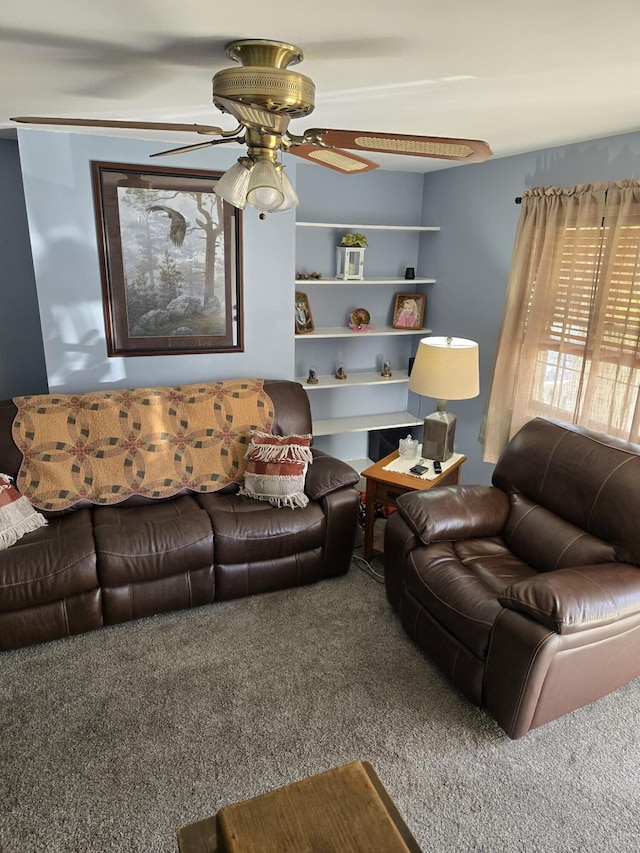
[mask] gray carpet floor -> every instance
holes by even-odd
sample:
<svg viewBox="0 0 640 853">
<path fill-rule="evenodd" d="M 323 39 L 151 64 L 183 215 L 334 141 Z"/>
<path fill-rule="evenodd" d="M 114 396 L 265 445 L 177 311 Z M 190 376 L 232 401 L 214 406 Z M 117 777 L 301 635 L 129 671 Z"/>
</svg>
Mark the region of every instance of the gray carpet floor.
<svg viewBox="0 0 640 853">
<path fill-rule="evenodd" d="M 465 701 L 406 636 L 387 603 L 383 586 L 354 565 L 346 576 L 307 587 L 155 617 L 66 640 L 0 655 L 0 850 L 4 853 L 113 853 L 176 853 L 176 828 L 215 813 L 221 807 L 356 759 L 370 759 L 424 851 L 635 851 L 640 849 L 640 751 L 637 741 L 640 680 L 515 742 L 508 739 L 491 718 Z"/>
</svg>

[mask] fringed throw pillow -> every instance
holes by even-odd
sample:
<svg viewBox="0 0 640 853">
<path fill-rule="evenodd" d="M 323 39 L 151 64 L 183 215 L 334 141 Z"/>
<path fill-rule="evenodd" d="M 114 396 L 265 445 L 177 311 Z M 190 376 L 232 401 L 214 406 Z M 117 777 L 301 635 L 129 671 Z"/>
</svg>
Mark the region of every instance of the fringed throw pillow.
<svg viewBox="0 0 640 853">
<path fill-rule="evenodd" d="M 313 460 L 310 448 L 312 435 L 277 436 L 252 430 L 250 444 L 245 455 L 246 463 L 244 478 L 244 485 L 240 488 L 240 493 L 253 498 L 266 501 L 277 507 L 305 507 L 309 500 L 304 491 L 305 478 L 308 466 Z"/>
<path fill-rule="evenodd" d="M 45 517 L 34 509 L 27 497 L 20 494 L 12 484 L 12 478 L 6 474 L 0 473 L 0 550 L 8 548 L 13 545 L 28 532 L 35 530 L 47 524 Z"/>
</svg>

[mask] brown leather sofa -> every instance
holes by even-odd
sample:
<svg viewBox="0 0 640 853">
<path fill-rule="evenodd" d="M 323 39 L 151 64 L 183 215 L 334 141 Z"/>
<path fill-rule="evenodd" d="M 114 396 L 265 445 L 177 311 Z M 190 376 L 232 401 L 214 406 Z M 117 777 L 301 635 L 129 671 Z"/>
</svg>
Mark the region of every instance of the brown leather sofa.
<svg viewBox="0 0 640 853">
<path fill-rule="evenodd" d="M 310 501 L 305 508 L 274 507 L 269 503 L 240 495 L 235 483 L 214 494 L 182 493 L 170 499 L 138 501 L 134 498 L 117 505 L 82 508 L 50 515 L 48 525 L 27 534 L 13 546 L 0 552 L 0 651 L 52 640 L 149 615 L 310 583 L 348 571 L 357 524 L 359 476 L 349 465 L 313 449 L 314 460 L 308 469 L 304 490 Z M 279 435 L 311 433 L 312 425 L 308 397 L 299 382 L 265 381 L 264 388 L 273 403 L 275 415 L 272 432 Z M 16 477 L 22 457 L 12 438 L 12 424 L 17 411 L 13 401 L 0 402 L 0 471 Z"/>
<path fill-rule="evenodd" d="M 532 729 L 604 696 L 640 675 L 640 447 L 577 427 L 535 418 L 516 434 L 496 465 L 491 486 L 448 486 L 401 496 L 385 533 L 386 596 L 398 613 L 405 629 L 470 701 L 488 711 L 512 739 L 519 738 Z"/>
</svg>

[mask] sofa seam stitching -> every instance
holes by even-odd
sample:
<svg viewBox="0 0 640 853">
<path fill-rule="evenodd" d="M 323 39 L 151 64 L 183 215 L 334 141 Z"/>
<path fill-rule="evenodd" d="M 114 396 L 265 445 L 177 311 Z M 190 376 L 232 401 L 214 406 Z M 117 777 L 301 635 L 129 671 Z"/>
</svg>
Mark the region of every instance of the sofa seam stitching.
<svg viewBox="0 0 640 853">
<path fill-rule="evenodd" d="M 100 549 L 98 546 L 96 553 L 100 555 L 104 555 L 129 558 L 134 557 L 136 558 L 145 557 L 157 556 L 158 552 L 156 551 L 142 553 L 138 554 L 124 553 Z M 197 544 L 208 538 L 212 534 L 209 532 L 198 539 L 193 540 L 187 543 L 171 548 L 165 548 L 162 550 L 162 554 L 178 552 Z"/>
<path fill-rule="evenodd" d="M 607 483 L 621 467 L 632 461 L 635 457 L 629 457 L 624 459 L 611 471 L 607 475 L 602 482 L 595 495 L 590 509 L 587 521 L 587 528 L 590 532 L 591 524 L 591 519 L 594 512 L 601 493 Z"/>
<path fill-rule="evenodd" d="M 515 708 L 509 726 L 509 732 L 513 731 L 514 723 L 516 717 L 521 707 L 524 691 L 529 681 L 529 677 L 533 664 L 540 652 L 542 645 L 551 637 L 555 635 L 555 631 L 549 630 L 537 643 L 532 656 L 527 667 L 527 671 L 519 691 Z"/>
</svg>

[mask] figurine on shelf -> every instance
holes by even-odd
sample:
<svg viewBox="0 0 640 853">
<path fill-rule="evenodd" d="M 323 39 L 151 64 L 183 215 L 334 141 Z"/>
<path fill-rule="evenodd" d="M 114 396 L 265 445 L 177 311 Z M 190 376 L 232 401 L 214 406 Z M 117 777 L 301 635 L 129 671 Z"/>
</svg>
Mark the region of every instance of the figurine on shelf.
<svg viewBox="0 0 640 853">
<path fill-rule="evenodd" d="M 392 376 L 392 373 L 389 360 L 384 359 L 382 367 L 381 376 L 387 378 Z"/>
<path fill-rule="evenodd" d="M 369 331 L 375 327 L 370 322 L 370 314 L 368 310 L 364 308 L 356 308 L 350 315 L 348 324 L 352 331 Z"/>
<path fill-rule="evenodd" d="M 344 365 L 340 364 L 337 368 L 335 375 L 336 380 L 347 380 L 347 374 Z"/>
<path fill-rule="evenodd" d="M 313 385 L 318 384 L 319 381 L 317 375 L 317 370 L 312 366 L 309 370 L 309 372 L 307 380 L 307 384 Z"/>
</svg>

